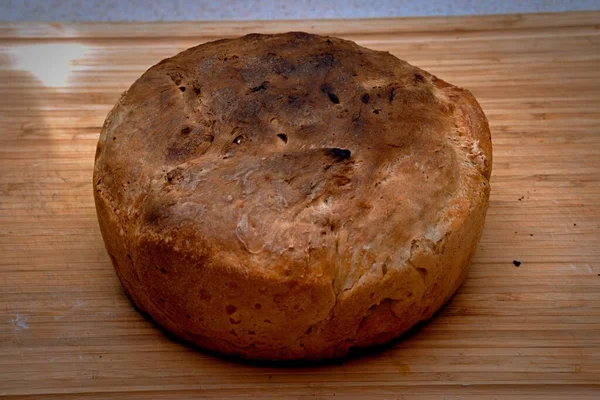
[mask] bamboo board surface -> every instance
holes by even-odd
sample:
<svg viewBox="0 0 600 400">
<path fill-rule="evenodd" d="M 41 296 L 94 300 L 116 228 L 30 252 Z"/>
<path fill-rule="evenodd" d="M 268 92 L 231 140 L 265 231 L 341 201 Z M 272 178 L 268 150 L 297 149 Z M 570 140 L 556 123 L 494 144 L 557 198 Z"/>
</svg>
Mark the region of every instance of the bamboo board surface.
<svg viewBox="0 0 600 400">
<path fill-rule="evenodd" d="M 347 21 L 228 22 L 213 23 L 61 24 L 26 23 L 0 24 L 0 395 L 8 398 L 119 399 L 302 397 L 457 399 L 483 398 L 600 399 L 600 72 L 600 13 L 584 13 Z M 209 40 L 252 32 L 275 32 L 301 30 L 344 37 L 375 49 L 386 50 L 474 93 L 489 118 L 494 146 L 492 195 L 483 238 L 466 282 L 441 313 L 413 335 L 380 352 L 327 365 L 288 368 L 242 364 L 203 354 L 171 340 L 133 309 L 116 278 L 101 239 L 94 209 L 91 182 L 95 145 L 104 118 L 121 93 L 149 66 L 186 48 Z M 523 263 L 515 268 L 513 258 Z"/>
</svg>

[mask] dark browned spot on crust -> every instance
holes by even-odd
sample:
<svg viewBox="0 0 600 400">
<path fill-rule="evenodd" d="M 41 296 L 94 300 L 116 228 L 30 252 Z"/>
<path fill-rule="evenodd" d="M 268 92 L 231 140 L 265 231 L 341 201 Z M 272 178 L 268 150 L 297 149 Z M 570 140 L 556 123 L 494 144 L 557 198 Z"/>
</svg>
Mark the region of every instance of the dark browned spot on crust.
<svg viewBox="0 0 600 400">
<path fill-rule="evenodd" d="M 392 88 L 389 95 L 389 101 L 391 104 L 394 100 L 396 96 L 395 89 L 396 88 Z"/>
<path fill-rule="evenodd" d="M 338 97 L 334 92 L 332 86 L 326 83 L 322 83 L 324 84 L 321 84 L 320 89 L 322 92 L 327 94 L 330 100 L 331 101 L 335 104 L 339 104 L 341 102 L 340 101 Z"/>
<path fill-rule="evenodd" d="M 418 74 L 414 74 L 414 79 L 416 83 L 420 83 L 424 82 L 425 79 L 424 78 L 422 75 L 417 73 Z"/>
<path fill-rule="evenodd" d="M 181 129 L 181 133 L 183 134 L 186 134 L 190 133 L 191 129 L 190 127 L 185 127 Z"/>
<path fill-rule="evenodd" d="M 351 157 L 351 151 L 347 149 L 333 148 L 327 148 L 325 149 L 324 150 L 324 154 L 335 159 L 336 161 L 340 161 L 348 159 Z"/>
<path fill-rule="evenodd" d="M 361 98 L 362 103 L 367 104 L 368 104 L 370 99 L 370 95 L 367 93 L 365 93 Z"/>
<path fill-rule="evenodd" d="M 186 88 L 187 87 L 181 86 L 180 85 L 179 89 L 181 92 L 185 92 Z"/>
<path fill-rule="evenodd" d="M 288 140 L 288 138 L 286 134 L 284 133 L 279 133 L 277 136 L 285 143 L 287 144 Z"/>
<path fill-rule="evenodd" d="M 175 168 L 167 173 L 166 177 L 168 182 L 171 183 L 181 181 L 182 177 L 182 172 L 184 171 L 180 168 Z"/>
<path fill-rule="evenodd" d="M 228 315 L 232 315 L 236 312 L 237 308 L 233 305 L 228 305 L 226 308 L 226 312 Z"/>
<path fill-rule="evenodd" d="M 250 92 L 254 93 L 255 92 L 262 91 L 267 89 L 267 85 L 269 84 L 269 81 L 264 81 L 258 86 L 254 87 L 250 89 Z"/>
<path fill-rule="evenodd" d="M 339 104 L 340 102 L 340 101 L 336 94 L 329 92 L 328 95 L 329 99 L 335 104 Z"/>
</svg>

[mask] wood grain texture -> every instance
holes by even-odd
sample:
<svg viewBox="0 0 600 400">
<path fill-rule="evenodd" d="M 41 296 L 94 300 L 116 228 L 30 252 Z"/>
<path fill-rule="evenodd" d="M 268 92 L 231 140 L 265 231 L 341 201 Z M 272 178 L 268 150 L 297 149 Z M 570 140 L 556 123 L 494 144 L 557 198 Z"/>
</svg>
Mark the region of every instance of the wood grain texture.
<svg viewBox="0 0 600 400">
<path fill-rule="evenodd" d="M 0 394 L 9 398 L 130 399 L 273 397 L 411 398 L 590 399 L 600 396 L 600 118 L 600 12 L 562 14 L 340 21 L 120 24 L 0 24 Z M 423 328 L 381 352 L 328 365 L 285 368 L 237 363 L 197 352 L 170 339 L 133 309 L 122 291 L 100 237 L 93 201 L 91 179 L 96 141 L 105 116 L 120 95 L 147 67 L 183 49 L 216 38 L 254 32 L 275 32 L 297 30 L 342 36 L 368 47 L 388 51 L 474 93 L 489 118 L 494 144 L 494 165 L 491 202 L 482 242 L 465 284 L 445 308 Z M 513 258 L 523 262 L 518 268 L 512 264 Z"/>
</svg>

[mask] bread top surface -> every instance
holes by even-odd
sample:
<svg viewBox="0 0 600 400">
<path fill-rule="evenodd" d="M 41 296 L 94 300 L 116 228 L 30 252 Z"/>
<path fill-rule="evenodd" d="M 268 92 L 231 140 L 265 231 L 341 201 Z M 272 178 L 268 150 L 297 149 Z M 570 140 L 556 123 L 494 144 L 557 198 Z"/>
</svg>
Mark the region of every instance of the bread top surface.
<svg viewBox="0 0 600 400">
<path fill-rule="evenodd" d="M 94 184 L 131 240 L 166 244 L 178 250 L 191 264 L 200 260 L 208 267 L 230 268 L 243 274 L 260 274 L 267 279 L 332 281 L 336 292 L 350 288 L 372 269 L 398 266 L 410 256 L 412 242 L 425 239 L 435 243 L 466 216 L 462 199 L 483 192 L 491 171 L 491 145 L 486 120 L 480 110 L 470 114 L 457 112 L 455 102 L 464 92 L 385 52 L 373 51 L 344 40 L 300 33 L 253 35 L 207 43 L 185 51 L 150 68 L 120 99 L 103 126 L 96 156 Z"/>
</svg>

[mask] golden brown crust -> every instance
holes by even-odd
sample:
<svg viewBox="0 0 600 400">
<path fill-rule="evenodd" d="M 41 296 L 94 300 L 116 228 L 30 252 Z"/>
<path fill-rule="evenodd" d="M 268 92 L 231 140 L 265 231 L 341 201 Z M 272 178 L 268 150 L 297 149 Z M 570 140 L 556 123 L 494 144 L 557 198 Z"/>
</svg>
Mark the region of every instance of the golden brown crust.
<svg viewBox="0 0 600 400">
<path fill-rule="evenodd" d="M 125 93 L 108 116 L 99 140 L 94 173 L 95 199 L 103 237 L 119 278 L 135 303 L 166 329 L 197 345 L 223 353 L 263 359 L 317 359 L 344 355 L 351 348 L 385 342 L 432 315 L 458 289 L 480 237 L 488 201 L 492 154 L 488 123 L 472 95 L 384 52 L 373 51 L 344 40 L 300 33 L 249 36 L 214 42 L 194 47 L 151 68 Z"/>
</svg>

